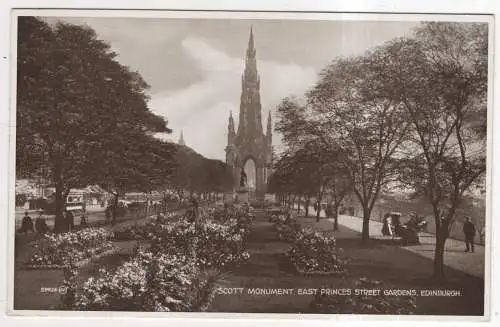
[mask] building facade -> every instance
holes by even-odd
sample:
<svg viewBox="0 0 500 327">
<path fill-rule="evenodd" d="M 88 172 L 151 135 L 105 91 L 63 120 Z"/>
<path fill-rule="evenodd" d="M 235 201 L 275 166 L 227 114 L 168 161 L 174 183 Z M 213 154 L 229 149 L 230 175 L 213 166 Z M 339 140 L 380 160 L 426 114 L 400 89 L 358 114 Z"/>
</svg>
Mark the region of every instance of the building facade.
<svg viewBox="0 0 500 327">
<path fill-rule="evenodd" d="M 238 123 L 238 127 L 235 131 L 235 124 L 231 112 L 229 119 L 228 126 L 226 154 L 226 163 L 232 167 L 234 179 L 234 189 L 237 190 L 241 187 L 241 177 L 243 170 L 246 176 L 254 176 L 254 181 L 253 185 L 247 185 L 250 191 L 255 193 L 257 199 L 264 199 L 267 187 L 267 181 L 272 169 L 272 125 L 270 112 L 267 121 L 266 134 L 263 130 L 261 112 L 260 85 L 260 78 L 257 68 L 256 52 L 253 33 L 251 28 L 246 55 L 245 68 L 241 80 L 242 88 L 240 102 L 240 107 Z M 254 169 L 255 171 L 244 171 Z"/>
</svg>

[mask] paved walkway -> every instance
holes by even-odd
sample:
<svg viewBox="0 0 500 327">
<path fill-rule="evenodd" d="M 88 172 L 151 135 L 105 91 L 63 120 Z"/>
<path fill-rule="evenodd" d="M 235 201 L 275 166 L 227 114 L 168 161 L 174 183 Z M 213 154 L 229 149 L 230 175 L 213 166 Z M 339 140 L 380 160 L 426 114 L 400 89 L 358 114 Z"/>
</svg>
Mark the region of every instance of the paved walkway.
<svg viewBox="0 0 500 327">
<path fill-rule="evenodd" d="M 485 272 L 485 246 L 475 244 L 475 253 L 465 253 L 465 242 L 454 239 L 447 239 L 445 246 L 445 254 L 444 261 L 445 265 L 457 270 L 461 271 L 474 276 L 484 278 Z M 434 234 L 426 233 L 420 233 L 421 245 L 400 246 L 401 248 L 427 258 L 433 260 L 436 238 Z M 339 224 L 357 232 L 360 237 L 362 226 L 362 218 L 358 217 L 343 215 L 339 215 Z M 316 223 L 315 218 L 308 218 L 310 227 L 321 230 L 333 230 L 333 219 L 322 219 L 320 223 Z M 381 234 L 382 224 L 381 222 L 370 220 L 370 238 L 384 238 Z M 321 216 L 325 217 L 322 211 Z"/>
<path fill-rule="evenodd" d="M 454 239 L 447 239 L 445 246 L 445 251 L 444 264 L 450 267 L 478 277 L 484 277 L 485 273 L 485 246 L 475 244 L 475 253 L 465 253 L 465 242 Z M 419 233 L 421 244 L 402 247 L 410 251 L 431 259 L 434 259 L 434 251 L 436 243 L 436 238 L 434 234 L 426 233 Z M 339 223 L 358 232 L 362 231 L 362 218 L 342 215 L 339 218 Z M 381 237 L 382 223 L 371 220 L 370 223 L 370 237 Z M 328 220 L 333 221 L 333 219 Z"/>
</svg>

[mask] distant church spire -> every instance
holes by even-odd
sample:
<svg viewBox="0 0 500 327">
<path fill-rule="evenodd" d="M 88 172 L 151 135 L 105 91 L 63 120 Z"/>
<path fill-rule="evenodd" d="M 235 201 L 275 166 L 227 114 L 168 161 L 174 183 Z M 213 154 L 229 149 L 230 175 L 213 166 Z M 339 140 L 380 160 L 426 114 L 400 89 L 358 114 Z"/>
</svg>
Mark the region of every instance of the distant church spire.
<svg viewBox="0 0 500 327">
<path fill-rule="evenodd" d="M 232 111 L 230 111 L 230 113 L 228 125 L 228 145 L 230 145 L 234 143 L 234 139 L 236 135 L 235 130 L 234 124 L 234 120 L 232 115 Z"/>
<path fill-rule="evenodd" d="M 181 129 L 180 137 L 178 143 L 180 145 L 185 146 L 185 143 L 183 135 L 183 131 Z"/>
</svg>

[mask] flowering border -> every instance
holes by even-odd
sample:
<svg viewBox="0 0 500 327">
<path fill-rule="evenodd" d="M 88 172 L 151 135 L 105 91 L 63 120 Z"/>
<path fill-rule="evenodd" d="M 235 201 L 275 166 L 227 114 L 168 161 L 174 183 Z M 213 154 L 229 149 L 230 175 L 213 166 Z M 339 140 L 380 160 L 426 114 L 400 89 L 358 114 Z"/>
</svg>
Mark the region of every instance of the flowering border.
<svg viewBox="0 0 500 327">
<path fill-rule="evenodd" d="M 91 257 L 83 259 L 75 263 L 73 266 L 80 268 L 84 266 L 92 261 L 113 253 L 117 252 L 118 248 L 115 247 L 111 248 L 107 248 Z M 70 264 L 63 265 L 53 264 L 38 264 L 40 265 L 32 264 L 27 264 L 23 267 L 27 270 L 61 270 L 72 267 Z"/>
<path fill-rule="evenodd" d="M 302 229 L 302 231 L 295 234 L 296 238 L 293 244 L 286 253 L 286 255 L 298 273 L 306 276 L 310 275 L 329 276 L 333 275 L 340 276 L 345 276 L 348 274 L 348 270 L 346 266 L 351 262 L 349 258 L 341 259 L 339 253 L 344 251 L 342 249 L 337 248 L 335 239 L 317 231 L 315 232 L 311 229 Z M 300 268 L 299 263 L 303 262 L 296 256 L 297 252 L 297 245 L 300 245 L 306 238 L 313 237 L 324 241 L 324 244 L 333 244 L 334 249 L 327 249 L 327 251 L 335 251 L 335 262 L 329 271 L 317 270 L 313 270 L 307 271 Z M 305 243 L 301 244 L 305 246 Z M 339 268 L 341 269 L 334 269 Z"/>
</svg>

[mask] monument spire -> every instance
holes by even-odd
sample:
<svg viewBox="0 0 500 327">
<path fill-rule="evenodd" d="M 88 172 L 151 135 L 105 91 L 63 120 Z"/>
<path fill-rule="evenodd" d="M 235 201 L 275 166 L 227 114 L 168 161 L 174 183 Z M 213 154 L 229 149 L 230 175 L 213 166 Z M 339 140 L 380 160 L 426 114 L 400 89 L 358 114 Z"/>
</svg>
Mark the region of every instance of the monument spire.
<svg viewBox="0 0 500 327">
<path fill-rule="evenodd" d="M 253 30 L 253 26 L 251 25 L 250 29 L 250 33 L 248 46 L 248 50 L 254 50 L 255 48 L 254 43 Z"/>
<path fill-rule="evenodd" d="M 272 121 L 270 112 L 267 123 L 267 131 L 263 131 L 263 124 L 261 115 L 262 108 L 260 96 L 260 79 L 257 68 L 256 50 L 253 27 L 250 27 L 243 72 L 241 79 L 241 95 L 239 113 L 238 128 L 235 134 L 234 129 L 234 120 L 231 112 L 229 116 L 228 129 L 228 143 L 225 148 L 226 156 L 226 164 L 231 167 L 234 180 L 233 193 L 227 196 L 235 200 L 235 191 L 238 192 L 238 199 L 243 201 L 256 200 L 264 202 L 268 179 L 272 168 L 273 151 L 272 146 Z M 239 199 L 239 195 L 243 196 L 247 196 L 246 200 Z"/>
<path fill-rule="evenodd" d="M 257 68 L 256 51 L 254 41 L 253 29 L 251 26 L 249 35 L 248 46 L 246 52 L 245 68 L 242 78 L 242 90 L 240 102 L 240 109 L 238 131 L 238 137 L 246 137 L 259 134 L 260 136 L 262 133 L 261 104 L 260 99 L 260 79 Z"/>
</svg>

